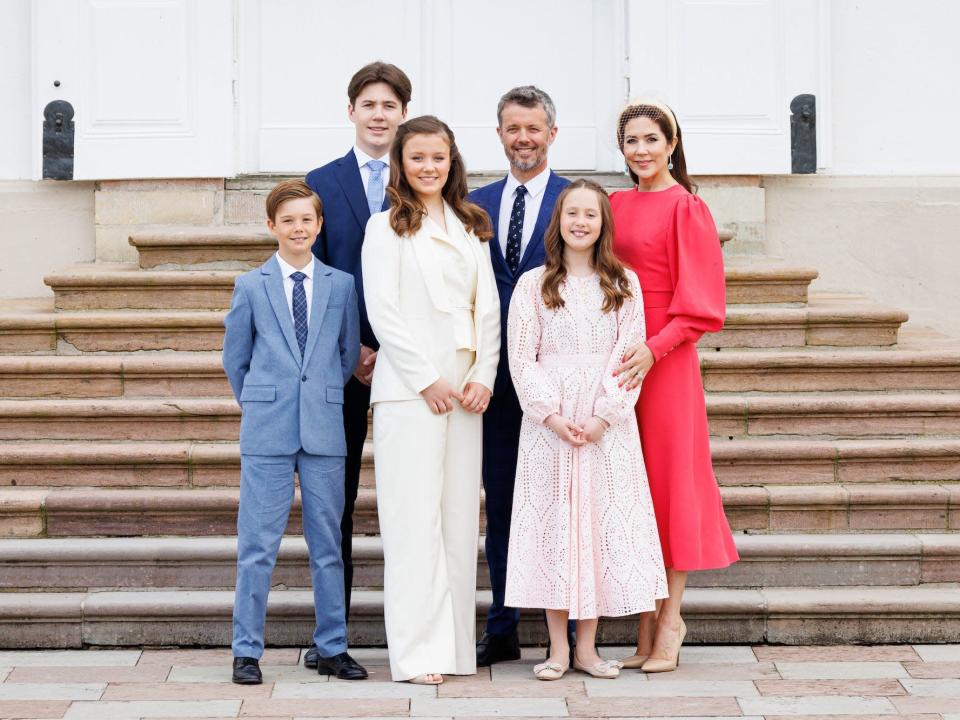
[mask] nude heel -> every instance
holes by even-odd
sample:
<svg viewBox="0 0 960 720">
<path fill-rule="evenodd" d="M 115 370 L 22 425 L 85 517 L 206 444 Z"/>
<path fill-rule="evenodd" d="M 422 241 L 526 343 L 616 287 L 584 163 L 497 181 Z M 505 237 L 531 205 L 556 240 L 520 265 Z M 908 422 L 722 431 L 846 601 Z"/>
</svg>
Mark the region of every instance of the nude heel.
<svg viewBox="0 0 960 720">
<path fill-rule="evenodd" d="M 680 651 L 687 632 L 685 624 L 681 623 L 681 628 L 679 636 L 679 642 L 676 655 L 673 659 L 650 658 L 641 666 L 641 670 L 646 673 L 653 673 L 670 672 L 676 670 L 679 664 Z"/>
</svg>

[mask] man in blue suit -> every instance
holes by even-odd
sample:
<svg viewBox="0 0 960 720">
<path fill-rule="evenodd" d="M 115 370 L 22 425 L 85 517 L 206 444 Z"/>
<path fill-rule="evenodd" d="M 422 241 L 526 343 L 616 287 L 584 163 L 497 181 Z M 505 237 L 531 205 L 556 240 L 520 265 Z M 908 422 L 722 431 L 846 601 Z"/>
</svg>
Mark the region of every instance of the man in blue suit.
<svg viewBox="0 0 960 720">
<path fill-rule="evenodd" d="M 500 297 L 502 338 L 507 338 L 507 315 L 514 287 L 523 273 L 544 263 L 543 237 L 558 195 L 569 182 L 551 171 L 548 165 L 548 149 L 557 134 L 555 105 L 547 94 L 533 85 L 511 89 L 499 100 L 497 132 L 510 164 L 510 173 L 503 179 L 473 191 L 468 198 L 485 209 L 493 220 L 494 236 L 490 243 L 494 271 Z M 507 342 L 503 342 L 493 395 L 483 419 L 483 477 L 487 519 L 485 548 L 493 595 L 484 632 L 477 644 L 477 665 L 484 666 L 521 657 L 517 632 L 520 611 L 504 606 L 508 542 L 522 413 L 508 367 Z"/>
<path fill-rule="evenodd" d="M 389 150 L 398 126 L 405 118 L 412 91 L 410 80 L 402 70 L 391 64 L 377 61 L 363 67 L 354 74 L 348 85 L 348 116 L 355 127 L 355 145 L 344 156 L 308 173 L 305 181 L 320 198 L 324 207 L 323 224 L 313 246 L 313 253 L 321 262 L 352 275 L 359 301 L 361 349 L 359 362 L 345 388 L 343 411 L 343 425 L 346 437 L 345 502 L 341 526 L 345 597 L 345 613 L 349 616 L 353 571 L 352 556 L 353 512 L 358 489 L 363 447 L 367 436 L 370 384 L 379 345 L 367 319 L 360 260 L 366 224 L 371 215 L 390 206 L 384 192 L 390 176 Z M 311 648 L 305 655 L 305 667 L 315 667 L 316 648 Z"/>
<path fill-rule="evenodd" d="M 236 594 L 233 618 L 233 683 L 258 684 L 262 682 L 259 660 L 263 652 L 267 598 L 279 547 L 294 497 L 294 471 L 298 474 L 301 491 L 303 530 L 308 547 L 315 606 L 314 647 L 319 648 L 318 671 L 345 679 L 365 679 L 368 673 L 347 654 L 340 530 L 344 501 L 343 475 L 346 446 L 342 421 L 343 387 L 357 365 L 360 346 L 357 300 L 352 277 L 315 260 L 310 250 L 321 224 L 322 204 L 305 183 L 295 180 L 279 183 L 267 197 L 267 225 L 278 241 L 279 251 L 260 267 L 237 278 L 230 310 L 225 319 L 223 366 L 242 412 L 240 435 L 241 467 Z"/>
</svg>

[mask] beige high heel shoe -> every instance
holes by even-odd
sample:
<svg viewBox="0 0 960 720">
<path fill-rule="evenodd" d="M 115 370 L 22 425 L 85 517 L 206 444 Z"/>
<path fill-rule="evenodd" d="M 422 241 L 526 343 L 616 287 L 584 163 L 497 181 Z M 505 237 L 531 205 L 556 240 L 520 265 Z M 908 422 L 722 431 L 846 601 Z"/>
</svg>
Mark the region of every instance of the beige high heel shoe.
<svg viewBox="0 0 960 720">
<path fill-rule="evenodd" d="M 681 621 L 681 626 L 679 636 L 679 642 L 677 646 L 676 654 L 672 659 L 650 658 L 641 666 L 641 670 L 646 673 L 652 673 L 669 672 L 674 671 L 678 667 L 681 648 L 686 635 L 686 625 Z"/>
<path fill-rule="evenodd" d="M 620 661 L 621 667 L 627 669 L 634 669 L 641 668 L 642 666 L 647 660 L 649 656 L 644 655 L 635 654 Z"/>
</svg>

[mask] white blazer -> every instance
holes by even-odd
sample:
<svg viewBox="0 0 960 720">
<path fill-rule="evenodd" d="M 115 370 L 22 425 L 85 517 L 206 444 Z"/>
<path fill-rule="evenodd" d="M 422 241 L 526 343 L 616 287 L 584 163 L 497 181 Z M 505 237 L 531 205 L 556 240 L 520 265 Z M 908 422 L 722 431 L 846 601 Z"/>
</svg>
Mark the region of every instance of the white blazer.
<svg viewBox="0 0 960 720">
<path fill-rule="evenodd" d="M 444 239 L 440 228 L 426 217 L 414 236 L 398 236 L 389 224 L 389 210 L 372 215 L 368 222 L 361 255 L 365 303 L 369 321 L 380 345 L 372 381 L 371 402 L 421 399 L 419 393 L 442 377 L 456 384 L 456 354 L 452 310 L 434 238 Z M 468 232 L 449 206 L 443 203 L 447 234 L 462 233 L 474 251 L 477 265 L 477 288 L 474 310 L 476 337 L 476 359 L 459 386 L 460 391 L 469 382 L 478 382 L 493 391 L 500 351 L 500 319 L 499 298 L 493 273 L 489 242 L 481 243 L 472 232 Z"/>
</svg>

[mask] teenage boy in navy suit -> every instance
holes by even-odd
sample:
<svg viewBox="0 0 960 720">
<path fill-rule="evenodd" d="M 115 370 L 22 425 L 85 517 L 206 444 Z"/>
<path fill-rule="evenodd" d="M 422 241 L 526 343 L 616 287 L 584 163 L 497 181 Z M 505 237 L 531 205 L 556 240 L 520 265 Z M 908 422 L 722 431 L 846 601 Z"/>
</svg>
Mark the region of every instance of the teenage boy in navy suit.
<svg viewBox="0 0 960 720">
<path fill-rule="evenodd" d="M 300 478 L 303 530 L 308 549 L 316 622 L 312 646 L 319 649 L 318 672 L 350 680 L 367 678 L 367 672 L 348 655 L 339 526 L 344 506 L 343 472 L 346 447 L 342 422 L 343 386 L 355 368 L 359 355 L 359 322 L 353 278 L 314 259 L 310 248 L 321 225 L 322 203 L 302 181 L 294 180 L 279 183 L 267 197 L 267 225 L 278 241 L 278 252 L 260 267 L 237 277 L 230 310 L 224 322 L 223 366 L 242 411 L 240 434 L 241 468 L 236 593 L 233 617 L 233 683 L 260 684 L 267 599 L 279 547 L 294 497 L 294 471 Z"/>
<path fill-rule="evenodd" d="M 491 256 L 500 299 L 502 337 L 507 338 L 507 316 L 514 287 L 521 274 L 545 263 L 543 237 L 559 193 L 570 181 L 550 171 L 547 154 L 557 132 L 555 107 L 548 94 L 533 86 L 521 86 L 508 91 L 498 102 L 498 133 L 511 167 L 505 178 L 473 191 L 468 197 L 487 211 L 493 222 L 494 236 L 491 241 Z M 493 394 L 483 420 L 483 479 L 487 520 L 485 548 L 493 595 L 485 630 L 477 644 L 477 666 L 521 658 L 518 635 L 519 610 L 504 606 L 508 544 L 522 413 L 508 366 L 507 343 L 503 342 Z"/>
<path fill-rule="evenodd" d="M 324 207 L 324 221 L 313 247 L 313 253 L 322 262 L 352 275 L 359 301 L 361 348 L 360 359 L 344 391 L 343 420 L 347 449 L 345 473 L 345 502 L 341 525 L 346 617 L 349 617 L 353 571 L 352 556 L 353 512 L 358 490 L 363 448 L 367 433 L 370 385 L 379 346 L 367 318 L 361 270 L 361 250 L 366 225 L 371 215 L 389 206 L 384 192 L 390 177 L 389 150 L 399 125 L 405 120 L 412 91 L 410 80 L 402 70 L 388 63 L 377 61 L 364 66 L 354 74 L 348 85 L 348 116 L 355 127 L 355 144 L 344 156 L 308 173 L 305 181 L 320 198 Z M 304 657 L 305 667 L 315 667 L 317 648 L 310 648 Z"/>
</svg>

